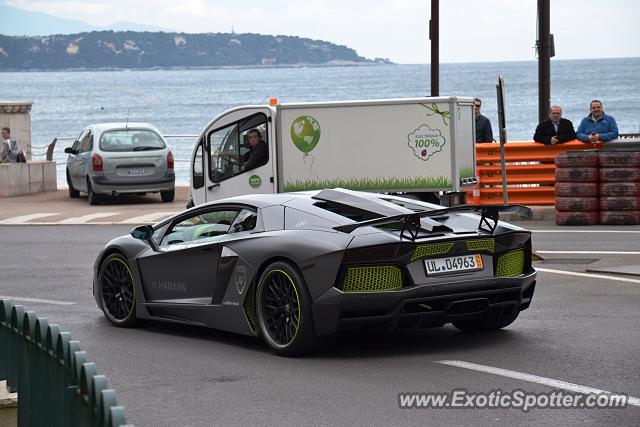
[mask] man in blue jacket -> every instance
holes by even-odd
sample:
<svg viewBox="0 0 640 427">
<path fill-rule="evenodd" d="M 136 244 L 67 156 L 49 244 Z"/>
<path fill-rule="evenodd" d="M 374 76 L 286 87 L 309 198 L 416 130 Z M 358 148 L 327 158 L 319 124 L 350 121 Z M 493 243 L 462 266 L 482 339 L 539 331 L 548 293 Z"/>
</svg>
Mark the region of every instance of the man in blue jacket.
<svg viewBox="0 0 640 427">
<path fill-rule="evenodd" d="M 611 116 L 604 113 L 601 101 L 597 100 L 592 100 L 590 106 L 590 114 L 581 121 L 576 133 L 578 139 L 586 143 L 595 143 L 599 141 L 609 141 L 618 138 L 618 128 L 615 119 Z"/>
</svg>

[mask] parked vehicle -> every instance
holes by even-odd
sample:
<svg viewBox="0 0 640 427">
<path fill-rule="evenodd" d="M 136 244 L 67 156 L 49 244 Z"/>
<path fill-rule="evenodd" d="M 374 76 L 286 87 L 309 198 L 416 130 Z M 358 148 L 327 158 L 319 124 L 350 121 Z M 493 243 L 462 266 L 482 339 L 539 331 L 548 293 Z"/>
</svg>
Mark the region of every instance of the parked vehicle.
<svg viewBox="0 0 640 427">
<path fill-rule="evenodd" d="M 137 226 L 130 234 L 108 241 L 94 263 L 93 294 L 107 319 L 116 326 L 132 326 L 141 318 L 214 328 L 262 338 L 273 351 L 281 355 L 298 355 L 330 342 L 339 330 L 369 327 L 385 329 L 438 327 L 450 322 L 462 331 L 489 331 L 509 326 L 532 301 L 537 275 L 531 263 L 531 232 L 498 220 L 498 212 L 531 214 L 524 206 L 461 206 L 448 208 L 396 196 L 337 189 L 284 194 L 254 194 L 210 202 L 175 215 L 155 225 Z"/>
<path fill-rule="evenodd" d="M 159 130 L 151 124 L 143 123 L 107 123 L 91 125 L 85 128 L 70 148 L 64 150 L 68 153 L 66 175 L 70 198 L 78 198 L 80 192 L 87 193 L 89 203 L 93 205 L 98 204 L 105 196 L 132 193 L 137 194 L 160 193 L 163 202 L 174 201 L 175 189 L 174 158 Z"/>
<path fill-rule="evenodd" d="M 434 97 L 403 99 L 283 104 L 244 106 L 226 111 L 211 121 L 200 136 L 192 154 L 190 200 L 188 206 L 244 194 L 275 193 L 338 187 L 356 190 L 412 193 L 419 199 L 450 205 L 449 199 L 456 197 L 462 202 L 463 188 L 475 185 L 475 123 L 472 97 Z M 252 149 L 250 139 L 258 131 L 262 142 Z"/>
</svg>

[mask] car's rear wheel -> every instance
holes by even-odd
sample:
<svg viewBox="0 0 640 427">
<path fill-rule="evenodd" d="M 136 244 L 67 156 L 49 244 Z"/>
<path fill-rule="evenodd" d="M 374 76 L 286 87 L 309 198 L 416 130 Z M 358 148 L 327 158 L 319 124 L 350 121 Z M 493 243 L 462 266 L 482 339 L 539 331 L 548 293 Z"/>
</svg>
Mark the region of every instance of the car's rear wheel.
<svg viewBox="0 0 640 427">
<path fill-rule="evenodd" d="M 120 254 L 110 254 L 103 262 L 99 269 L 98 288 L 100 306 L 106 317 L 112 324 L 122 327 L 129 327 L 134 325 L 136 321 L 135 313 L 136 305 L 135 288 L 132 273 L 126 259 Z"/>
<path fill-rule="evenodd" d="M 91 181 L 87 178 L 87 194 L 88 202 L 92 205 L 99 205 L 101 201 L 101 196 L 95 193 L 91 185 Z"/>
<path fill-rule="evenodd" d="M 485 313 L 481 318 L 464 319 L 451 322 L 455 327 L 465 332 L 476 332 L 496 330 L 508 326 L 516 320 L 520 312 L 518 308 L 515 307 L 510 309 L 503 309 L 502 311 Z"/>
<path fill-rule="evenodd" d="M 315 337 L 311 311 L 311 301 L 302 276 L 294 266 L 286 262 L 274 262 L 265 269 L 260 278 L 256 292 L 256 304 L 259 327 L 264 340 L 273 352 L 279 355 L 286 356 L 300 355 L 313 349 Z"/>
<path fill-rule="evenodd" d="M 72 198 L 77 198 L 80 196 L 80 192 L 74 188 L 70 178 L 69 170 L 67 168 L 66 172 L 66 176 L 68 187 L 69 197 Z"/>
<path fill-rule="evenodd" d="M 161 198 L 163 202 L 171 202 L 174 200 L 175 196 L 175 189 L 171 190 L 165 191 L 161 191 Z"/>
</svg>

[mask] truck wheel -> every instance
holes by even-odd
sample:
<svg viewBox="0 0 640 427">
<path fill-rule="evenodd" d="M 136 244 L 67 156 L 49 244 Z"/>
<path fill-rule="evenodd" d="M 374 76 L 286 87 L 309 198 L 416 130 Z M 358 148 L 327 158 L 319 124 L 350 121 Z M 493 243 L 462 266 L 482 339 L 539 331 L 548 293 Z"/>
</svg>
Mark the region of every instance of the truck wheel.
<svg viewBox="0 0 640 427">
<path fill-rule="evenodd" d="M 599 172 L 600 182 L 629 182 L 640 181 L 640 168 L 601 168 Z"/>
<path fill-rule="evenodd" d="M 163 202 L 171 202 L 174 200 L 175 196 L 175 189 L 171 190 L 165 191 L 161 191 L 161 198 Z"/>
<path fill-rule="evenodd" d="M 519 314 L 519 310 L 517 306 L 511 307 L 505 306 L 502 311 L 497 312 L 492 312 L 485 314 L 482 318 L 464 319 L 451 322 L 455 327 L 465 332 L 478 332 L 495 330 L 503 328 L 509 325 L 515 321 Z"/>
<path fill-rule="evenodd" d="M 599 161 L 600 167 L 605 168 L 636 168 L 640 167 L 640 152 L 602 152 L 600 154 Z"/>
<path fill-rule="evenodd" d="M 311 300 L 302 276 L 294 266 L 287 262 L 278 261 L 271 264 L 265 269 L 259 280 L 256 292 L 256 309 L 259 327 L 264 341 L 274 353 L 283 356 L 293 356 L 303 354 L 312 350 L 315 345 L 315 332 L 312 321 Z"/>
<path fill-rule="evenodd" d="M 598 211 L 598 197 L 556 197 L 555 202 L 555 207 L 556 211 L 565 212 L 579 212 Z"/>
<path fill-rule="evenodd" d="M 89 178 L 87 178 L 87 194 L 88 202 L 92 205 L 99 205 L 102 199 L 100 195 L 94 193 L 94 192 L 92 188 L 91 183 Z"/>
<path fill-rule="evenodd" d="M 565 182 L 598 182 L 598 168 L 556 168 L 555 175 L 556 181 Z"/>
<path fill-rule="evenodd" d="M 607 225 L 636 225 L 640 224 L 640 211 L 601 211 L 599 218 L 600 224 Z"/>
<path fill-rule="evenodd" d="M 640 210 L 640 197 L 601 197 L 599 200 L 599 207 L 601 211 L 621 211 Z"/>
<path fill-rule="evenodd" d="M 556 211 L 556 225 L 576 226 L 593 225 L 598 224 L 598 212 L 562 212 Z"/>
<path fill-rule="evenodd" d="M 564 168 L 586 168 L 597 167 L 599 155 L 594 151 L 571 151 L 569 152 L 561 153 L 556 156 L 555 162 L 556 166 Z"/>
<path fill-rule="evenodd" d="M 614 182 L 612 183 L 600 183 L 599 188 L 599 192 L 600 196 L 640 196 L 640 182 Z"/>
<path fill-rule="evenodd" d="M 72 198 L 79 198 L 80 194 L 80 192 L 74 188 L 70 178 L 70 175 L 68 169 L 66 171 L 66 178 L 67 180 L 69 197 Z"/>
<path fill-rule="evenodd" d="M 593 197 L 598 195 L 598 183 L 582 183 L 560 182 L 555 183 L 555 195 L 562 197 Z"/>
</svg>

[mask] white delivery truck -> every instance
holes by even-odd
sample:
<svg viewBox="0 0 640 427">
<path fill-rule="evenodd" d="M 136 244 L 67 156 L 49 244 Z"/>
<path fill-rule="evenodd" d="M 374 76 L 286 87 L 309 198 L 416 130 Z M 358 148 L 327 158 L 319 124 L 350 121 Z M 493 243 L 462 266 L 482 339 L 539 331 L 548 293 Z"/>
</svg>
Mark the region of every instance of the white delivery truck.
<svg viewBox="0 0 640 427">
<path fill-rule="evenodd" d="M 476 182 L 475 161 L 475 123 L 472 97 L 433 97 L 424 98 L 279 104 L 275 99 L 268 105 L 242 106 L 226 111 L 211 121 L 200 136 L 192 154 L 190 199 L 189 206 L 228 197 L 254 193 L 276 193 L 341 187 L 356 190 L 415 194 L 423 200 L 437 201 L 433 195 L 459 194 L 464 187 L 472 186 Z M 261 141 L 254 147 L 258 135 Z"/>
</svg>

